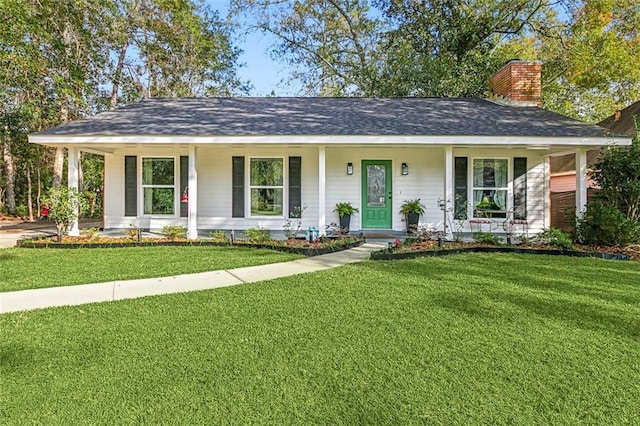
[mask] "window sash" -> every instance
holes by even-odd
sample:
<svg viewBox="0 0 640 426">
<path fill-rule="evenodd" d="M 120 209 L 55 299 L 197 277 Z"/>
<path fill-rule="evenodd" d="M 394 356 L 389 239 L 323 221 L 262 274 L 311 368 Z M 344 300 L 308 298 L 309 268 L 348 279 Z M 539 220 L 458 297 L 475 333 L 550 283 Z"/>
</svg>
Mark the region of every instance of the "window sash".
<svg viewBox="0 0 640 426">
<path fill-rule="evenodd" d="M 508 209 L 509 196 L 508 185 L 509 180 L 508 169 L 509 162 L 508 159 L 498 159 L 482 158 L 473 160 L 472 177 L 471 175 L 472 187 L 473 217 L 483 217 L 504 218 Z"/>
<path fill-rule="evenodd" d="M 172 157 L 144 157 L 141 159 L 142 165 L 142 200 L 143 208 L 142 210 L 144 215 L 163 215 L 168 216 L 175 215 L 176 211 L 176 160 Z"/>
<path fill-rule="evenodd" d="M 263 216 L 276 216 L 281 217 L 284 215 L 285 195 L 284 184 L 285 180 L 284 171 L 284 157 L 256 157 L 249 160 L 250 163 L 248 181 L 249 179 L 249 194 L 250 214 L 252 217 Z"/>
</svg>

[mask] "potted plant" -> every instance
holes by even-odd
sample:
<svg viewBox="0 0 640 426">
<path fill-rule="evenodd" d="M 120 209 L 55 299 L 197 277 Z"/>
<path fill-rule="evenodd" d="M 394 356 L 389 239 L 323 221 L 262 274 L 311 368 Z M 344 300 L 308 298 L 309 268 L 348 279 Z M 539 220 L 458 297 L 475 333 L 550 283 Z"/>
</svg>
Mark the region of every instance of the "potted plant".
<svg viewBox="0 0 640 426">
<path fill-rule="evenodd" d="M 420 204 L 420 199 L 415 199 L 413 200 L 407 200 L 402 204 L 400 209 L 400 213 L 405 215 L 405 219 L 407 224 L 407 234 L 410 234 L 418 228 L 418 224 L 420 215 L 425 213 L 425 207 L 421 202 Z"/>
<path fill-rule="evenodd" d="M 351 215 L 359 211 L 356 207 L 352 206 L 351 202 L 341 202 L 336 204 L 334 211 L 338 214 L 339 218 L 341 232 L 347 233 L 349 232 L 350 222 Z"/>
</svg>

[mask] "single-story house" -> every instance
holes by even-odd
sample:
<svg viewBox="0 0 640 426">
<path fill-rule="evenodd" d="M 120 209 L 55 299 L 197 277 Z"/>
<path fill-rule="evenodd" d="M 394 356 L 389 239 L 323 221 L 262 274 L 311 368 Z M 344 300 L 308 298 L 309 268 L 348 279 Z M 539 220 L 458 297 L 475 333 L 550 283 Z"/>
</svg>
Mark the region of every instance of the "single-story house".
<svg viewBox="0 0 640 426">
<path fill-rule="evenodd" d="M 576 121 L 540 108 L 540 62 L 511 61 L 490 80 L 491 100 L 471 98 L 241 98 L 150 99 L 30 135 L 29 142 L 68 149 L 70 187 L 78 184 L 77 160 L 80 150 L 105 155 L 104 196 L 104 227 L 108 229 L 135 226 L 153 230 L 168 225 L 185 225 L 190 239 L 212 229 L 239 230 L 255 227 L 282 230 L 284 221 L 303 210 L 303 227 L 316 226 L 322 234 L 329 223 L 339 221 L 333 210 L 337 202 L 350 202 L 360 210 L 351 220 L 351 232 L 404 231 L 404 217 L 398 212 L 403 201 L 419 198 L 426 208 L 421 225 L 451 232 L 452 223 L 469 231 L 469 219 L 482 216 L 499 225 L 514 211 L 528 222 L 531 233 L 549 227 L 549 157 L 572 152 L 579 166 L 577 205 L 581 211 L 586 203 L 586 150 L 611 144 L 630 144 L 630 139 L 606 136 L 601 127 Z"/>
</svg>

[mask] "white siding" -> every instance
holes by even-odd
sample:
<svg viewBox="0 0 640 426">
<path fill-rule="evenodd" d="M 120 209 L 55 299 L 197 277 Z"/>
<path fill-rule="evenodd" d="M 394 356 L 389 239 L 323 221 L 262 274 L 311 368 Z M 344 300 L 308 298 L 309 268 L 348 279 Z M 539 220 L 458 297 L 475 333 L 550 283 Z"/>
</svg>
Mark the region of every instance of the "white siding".
<svg viewBox="0 0 640 426">
<path fill-rule="evenodd" d="M 325 209 L 327 214 L 327 223 L 339 221 L 337 215 L 333 211 L 337 202 L 349 202 L 361 209 L 362 197 L 362 160 L 390 160 L 392 165 L 392 181 L 393 197 L 392 204 L 393 230 L 400 231 L 405 229 L 404 219 L 398 211 L 404 200 L 419 198 L 426 207 L 426 212 L 421 219 L 422 225 L 436 229 L 443 229 L 443 213 L 438 206 L 438 200 L 444 198 L 444 170 L 445 152 L 444 147 L 389 147 L 377 148 L 328 146 L 326 150 L 327 184 Z M 285 189 L 288 181 L 288 156 L 302 156 L 302 201 L 306 209 L 303 216 L 303 227 L 318 226 L 318 147 L 262 146 L 258 147 L 228 146 L 199 146 L 198 151 L 198 229 L 244 229 L 258 226 L 277 231 L 281 231 L 285 218 L 249 218 L 249 198 L 245 198 L 246 218 L 231 218 L 232 185 L 231 180 L 232 156 L 244 156 L 247 170 L 250 157 L 283 157 L 285 166 Z M 122 149 L 105 158 L 105 228 L 125 228 L 131 224 L 147 228 L 158 229 L 167 224 L 178 224 L 186 226 L 186 218 L 178 217 L 179 211 L 174 218 L 124 217 L 124 155 L 135 155 L 139 157 L 171 155 L 178 159 L 180 155 L 188 155 L 188 148 L 184 146 L 164 146 L 151 149 Z M 526 157 L 528 168 L 527 176 L 528 216 L 531 231 L 536 232 L 544 228 L 544 216 L 548 210 L 544 158 L 538 151 L 522 149 L 477 149 L 455 148 L 452 155 L 469 157 L 470 164 L 473 158 L 508 158 L 511 175 L 514 157 Z M 354 214 L 351 223 L 352 232 L 361 230 L 361 219 L 359 214 Z M 404 161 L 409 165 L 409 175 L 401 175 L 401 165 Z M 348 161 L 354 164 L 354 175 L 347 175 L 346 169 Z M 286 189 L 284 204 L 286 212 L 288 203 Z"/>
<path fill-rule="evenodd" d="M 437 206 L 437 199 L 444 197 L 444 148 L 343 148 L 329 147 L 327 151 L 327 190 L 326 209 L 328 213 L 328 222 L 338 222 L 338 216 L 333 211 L 337 202 L 351 202 L 360 209 L 362 202 L 362 160 L 392 160 L 392 187 L 393 195 L 392 206 L 393 230 L 405 230 L 404 218 L 399 212 L 400 206 L 404 200 L 419 198 L 426 207 L 426 212 L 420 221 L 426 226 L 436 227 L 442 225 L 442 213 Z M 357 231 L 361 229 L 361 216 L 357 212 L 351 219 L 351 231 Z M 405 176 L 401 175 L 401 165 L 405 161 L 409 167 L 409 174 Z M 354 164 L 354 175 L 345 174 L 348 161 Z"/>
<path fill-rule="evenodd" d="M 454 150 L 454 156 L 465 156 L 469 158 L 469 167 L 472 167 L 472 160 L 475 158 L 507 158 L 509 161 L 509 206 L 511 206 L 512 198 L 513 157 L 527 158 L 527 220 L 529 223 L 529 233 L 535 233 L 540 231 L 545 228 L 544 221 L 545 215 L 548 211 L 547 194 L 548 190 L 545 177 L 545 157 L 539 154 L 537 150 L 515 149 L 508 150 L 502 149 L 463 149 L 459 148 Z M 494 232 L 503 232 L 502 225 L 505 219 L 495 219 L 497 229 Z M 465 233 L 471 231 L 467 222 L 464 229 Z"/>
<path fill-rule="evenodd" d="M 141 166 L 140 161 L 141 157 L 167 156 L 176 157 L 175 167 L 179 169 L 179 157 L 188 155 L 187 148 L 161 147 L 139 149 L 131 148 L 118 150 L 111 155 L 105 156 L 105 228 L 126 228 L 132 225 L 147 229 L 158 230 L 167 225 L 176 225 L 187 226 L 187 218 L 179 218 L 179 205 L 174 217 L 152 217 L 148 216 L 130 217 L 124 217 L 124 157 L 128 155 L 134 155 L 138 157 L 138 175 L 140 175 Z M 178 179 L 176 183 L 176 193 L 178 197 L 180 185 L 178 172 Z M 141 204 L 141 190 L 138 188 L 138 204 Z M 138 177 L 138 187 L 141 180 Z"/>
</svg>

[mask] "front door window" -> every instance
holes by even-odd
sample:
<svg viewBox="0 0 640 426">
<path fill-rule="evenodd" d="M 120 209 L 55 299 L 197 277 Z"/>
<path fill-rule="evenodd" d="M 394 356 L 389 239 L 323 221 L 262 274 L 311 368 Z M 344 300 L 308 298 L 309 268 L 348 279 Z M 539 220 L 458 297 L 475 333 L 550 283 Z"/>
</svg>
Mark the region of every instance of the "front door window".
<svg viewBox="0 0 640 426">
<path fill-rule="evenodd" d="M 367 173 L 367 207 L 384 207 L 386 204 L 386 167 L 383 165 L 368 165 L 366 169 Z"/>
</svg>

